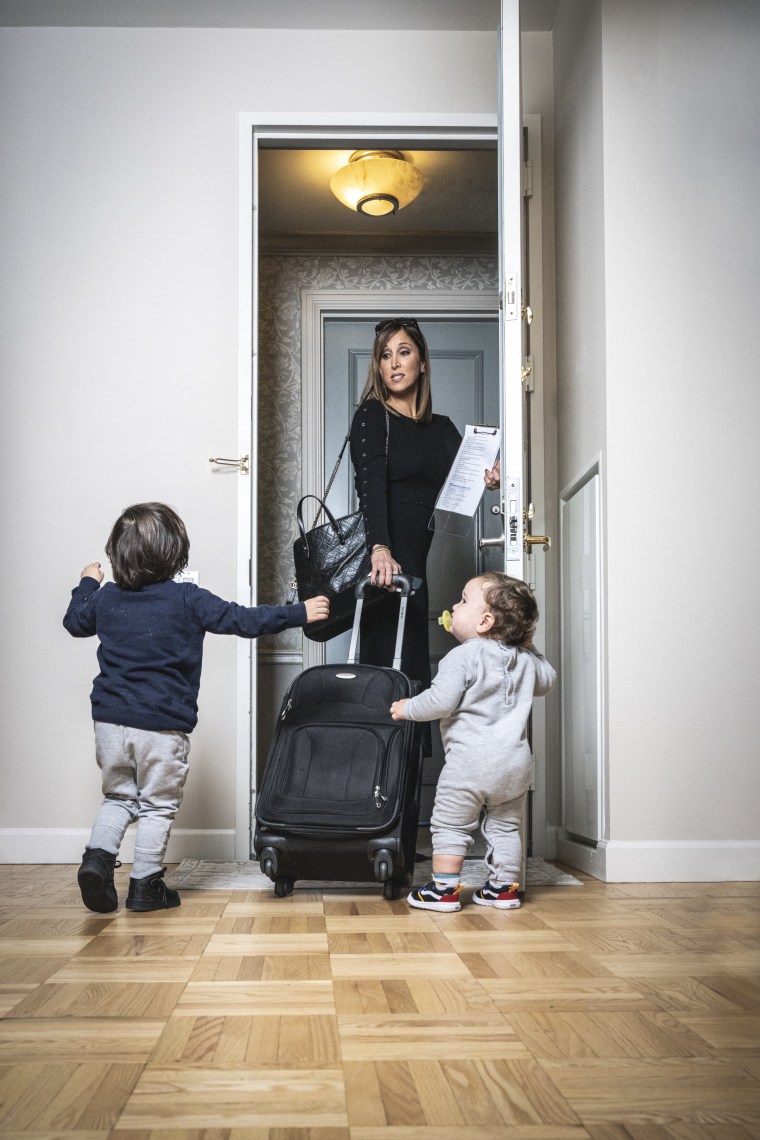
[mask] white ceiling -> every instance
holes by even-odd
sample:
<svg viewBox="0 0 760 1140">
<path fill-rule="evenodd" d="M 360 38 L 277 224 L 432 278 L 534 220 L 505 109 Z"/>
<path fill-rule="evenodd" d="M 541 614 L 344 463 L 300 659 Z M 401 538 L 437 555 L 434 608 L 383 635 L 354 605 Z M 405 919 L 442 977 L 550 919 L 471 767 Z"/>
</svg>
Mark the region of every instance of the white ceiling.
<svg viewBox="0 0 760 1140">
<path fill-rule="evenodd" d="M 260 192 L 258 222 L 263 251 L 389 252 L 495 254 L 497 249 L 497 169 L 495 148 L 472 150 L 403 150 L 404 156 L 414 162 L 423 177 L 423 188 L 418 198 L 395 215 L 378 218 L 365 217 L 348 209 L 333 196 L 328 185 L 334 172 L 347 162 L 352 150 L 261 150 L 259 162 Z"/>
<path fill-rule="evenodd" d="M 393 28 L 412 30 L 490 30 L 498 25 L 500 7 L 499 0 L 0 0 L 0 26 L 52 26 L 229 27 L 354 29 Z M 521 0 L 521 25 L 524 31 L 551 30 L 561 0 Z"/>
</svg>

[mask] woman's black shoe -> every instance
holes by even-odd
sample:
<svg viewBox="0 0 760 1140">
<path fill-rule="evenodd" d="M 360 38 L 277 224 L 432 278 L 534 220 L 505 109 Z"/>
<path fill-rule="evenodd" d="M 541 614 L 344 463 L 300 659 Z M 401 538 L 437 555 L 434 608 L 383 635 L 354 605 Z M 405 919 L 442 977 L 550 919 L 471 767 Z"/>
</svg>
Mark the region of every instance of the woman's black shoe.
<svg viewBox="0 0 760 1140">
<path fill-rule="evenodd" d="M 107 913 L 116 910 L 118 906 L 118 899 L 114 884 L 114 868 L 122 865 L 117 861 L 116 855 L 97 848 L 86 848 L 78 873 L 78 882 L 83 902 L 88 909 L 100 913 Z"/>
<path fill-rule="evenodd" d="M 126 901 L 126 909 L 143 912 L 176 907 L 180 905 L 181 901 L 178 892 L 166 886 L 163 878 L 166 868 L 138 880 L 130 878 L 128 895 Z"/>
</svg>

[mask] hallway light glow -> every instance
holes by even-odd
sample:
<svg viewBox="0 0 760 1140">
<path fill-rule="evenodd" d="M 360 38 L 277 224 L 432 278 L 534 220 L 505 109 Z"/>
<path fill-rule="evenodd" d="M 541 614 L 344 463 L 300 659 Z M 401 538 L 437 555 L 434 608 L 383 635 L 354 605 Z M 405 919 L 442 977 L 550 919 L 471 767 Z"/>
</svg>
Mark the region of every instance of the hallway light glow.
<svg viewBox="0 0 760 1140">
<path fill-rule="evenodd" d="M 350 157 L 348 164 L 339 169 L 332 177 L 330 187 L 334 195 L 351 210 L 374 217 L 394 214 L 414 200 L 421 191 L 423 183 L 418 170 L 398 151 L 356 151 Z"/>
</svg>

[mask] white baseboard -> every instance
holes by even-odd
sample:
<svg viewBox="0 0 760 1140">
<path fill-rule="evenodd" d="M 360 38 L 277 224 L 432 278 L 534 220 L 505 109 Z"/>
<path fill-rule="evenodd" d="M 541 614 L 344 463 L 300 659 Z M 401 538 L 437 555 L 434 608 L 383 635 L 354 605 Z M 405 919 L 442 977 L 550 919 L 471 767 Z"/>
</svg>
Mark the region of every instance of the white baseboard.
<svg viewBox="0 0 760 1140">
<path fill-rule="evenodd" d="M 606 881 L 604 852 L 598 847 L 583 844 L 565 835 L 560 828 L 556 837 L 556 860 L 565 864 L 572 868 L 583 872 L 602 881 Z"/>
<path fill-rule="evenodd" d="M 713 882 L 760 881 L 760 841 L 601 841 L 597 847 L 587 846 L 560 833 L 556 834 L 556 855 L 546 855 L 605 882 Z M 3 828 L 0 832 L 0 864 L 79 864 L 90 833 L 89 829 Z M 172 831 L 166 855 L 167 863 L 176 863 L 185 858 L 228 861 L 236 859 L 234 829 L 177 829 Z M 133 861 L 134 831 L 129 829 L 119 856 L 125 864 Z"/>
<path fill-rule="evenodd" d="M 1 828 L 0 833 L 0 864 L 79 864 L 90 833 L 90 829 L 32 828 Z M 228 861 L 235 859 L 235 833 L 233 829 L 177 829 L 172 830 L 166 854 L 167 863 L 176 863 L 186 858 Z M 119 858 L 125 863 L 132 863 L 134 851 L 134 828 L 129 828 Z"/>
<path fill-rule="evenodd" d="M 725 882 L 760 881 L 760 841 L 749 840 L 703 841 L 629 841 L 601 840 L 597 847 L 588 846 L 560 834 L 557 841 L 557 859 L 602 881 L 611 883 L 620 882 Z"/>
</svg>

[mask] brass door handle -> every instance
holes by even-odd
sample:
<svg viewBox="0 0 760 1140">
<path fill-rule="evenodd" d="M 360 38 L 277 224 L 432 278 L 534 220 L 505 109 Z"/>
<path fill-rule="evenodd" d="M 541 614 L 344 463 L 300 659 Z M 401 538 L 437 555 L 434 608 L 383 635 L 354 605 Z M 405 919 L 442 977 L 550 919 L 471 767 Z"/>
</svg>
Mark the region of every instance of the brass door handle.
<svg viewBox="0 0 760 1140">
<path fill-rule="evenodd" d="M 527 550 L 529 546 L 536 545 L 543 545 L 544 552 L 551 548 L 551 540 L 550 536 L 532 535 L 525 535 L 523 540 L 524 544 L 524 549 Z"/>
</svg>

